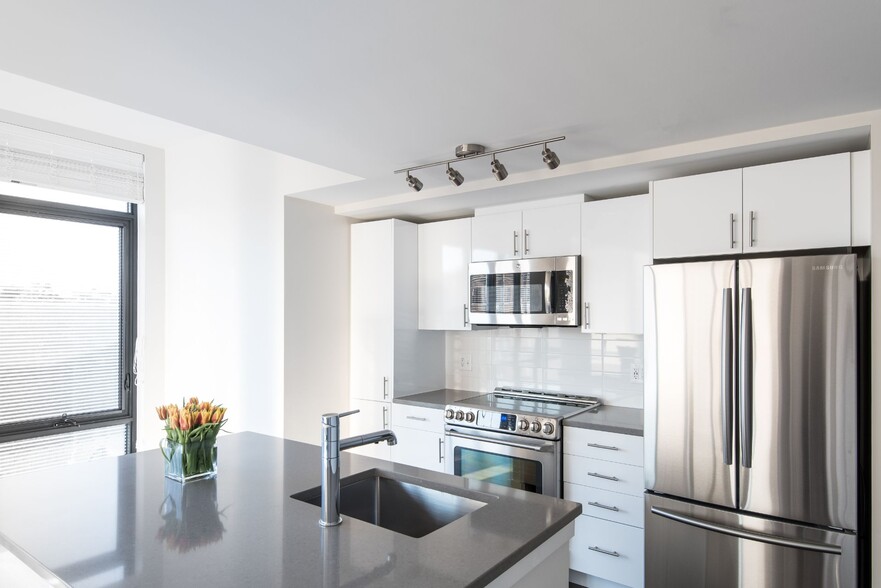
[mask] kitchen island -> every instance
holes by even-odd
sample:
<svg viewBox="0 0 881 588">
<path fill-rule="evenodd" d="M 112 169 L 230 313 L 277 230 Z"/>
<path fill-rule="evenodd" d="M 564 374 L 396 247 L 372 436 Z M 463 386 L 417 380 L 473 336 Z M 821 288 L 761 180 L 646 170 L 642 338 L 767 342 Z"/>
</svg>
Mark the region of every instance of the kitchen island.
<svg viewBox="0 0 881 588">
<path fill-rule="evenodd" d="M 319 507 L 290 497 L 320 485 L 320 451 L 317 446 L 251 433 L 239 433 L 218 439 L 218 477 L 181 486 L 163 477 L 163 456 L 156 450 L 0 479 L 0 544 L 56 585 L 89 586 L 296 586 L 480 586 L 513 585 L 529 577 L 529 570 L 547 560 L 568 569 L 568 558 L 562 561 L 580 504 L 346 453 L 341 456 L 342 478 L 377 468 L 395 478 L 479 501 L 483 506 L 418 539 L 346 516 L 341 526 L 326 529 L 318 526 Z"/>
</svg>

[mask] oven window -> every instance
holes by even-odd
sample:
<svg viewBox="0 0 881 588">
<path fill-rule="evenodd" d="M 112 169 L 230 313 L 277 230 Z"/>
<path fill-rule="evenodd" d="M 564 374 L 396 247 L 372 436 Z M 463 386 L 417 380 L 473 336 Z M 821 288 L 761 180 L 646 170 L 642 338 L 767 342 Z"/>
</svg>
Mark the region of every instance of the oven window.
<svg viewBox="0 0 881 588">
<path fill-rule="evenodd" d="M 537 493 L 543 493 L 542 480 L 542 464 L 538 461 L 487 452 L 464 447 L 454 447 L 454 471 L 455 475 Z"/>
</svg>

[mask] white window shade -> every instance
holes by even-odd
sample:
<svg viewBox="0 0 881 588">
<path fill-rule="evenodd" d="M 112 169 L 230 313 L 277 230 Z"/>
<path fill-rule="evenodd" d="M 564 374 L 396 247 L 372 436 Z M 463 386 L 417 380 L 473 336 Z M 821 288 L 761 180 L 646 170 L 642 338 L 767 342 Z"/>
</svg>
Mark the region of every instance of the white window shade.
<svg viewBox="0 0 881 588">
<path fill-rule="evenodd" d="M 11 124 L 0 121 L 0 181 L 10 181 L 50 188 L 67 190 L 84 194 L 101 196 L 134 203 L 144 203 L 144 155 L 138 153 Z"/>
</svg>

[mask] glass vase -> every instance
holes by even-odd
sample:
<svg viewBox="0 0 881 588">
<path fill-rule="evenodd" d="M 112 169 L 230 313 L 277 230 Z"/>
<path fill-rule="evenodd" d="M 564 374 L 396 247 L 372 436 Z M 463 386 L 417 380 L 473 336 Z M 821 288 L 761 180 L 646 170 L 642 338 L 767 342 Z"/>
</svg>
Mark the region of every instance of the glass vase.
<svg viewBox="0 0 881 588">
<path fill-rule="evenodd" d="M 161 448 L 165 459 L 165 477 L 182 483 L 205 478 L 212 478 L 216 476 L 217 468 L 217 454 L 216 439 L 210 439 L 191 441 L 180 443 L 171 440 L 165 439 Z"/>
</svg>

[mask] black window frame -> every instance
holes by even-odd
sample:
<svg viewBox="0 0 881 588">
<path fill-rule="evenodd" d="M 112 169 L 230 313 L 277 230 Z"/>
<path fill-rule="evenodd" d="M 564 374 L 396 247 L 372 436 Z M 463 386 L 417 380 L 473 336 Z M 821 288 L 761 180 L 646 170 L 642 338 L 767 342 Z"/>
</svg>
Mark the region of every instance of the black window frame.
<svg viewBox="0 0 881 588">
<path fill-rule="evenodd" d="M 52 418 L 0 425 L 0 444 L 11 441 L 34 438 L 123 424 L 127 425 L 126 453 L 134 453 L 136 445 L 136 416 L 137 396 L 134 378 L 134 354 L 137 326 L 137 204 L 129 203 L 125 212 L 117 211 L 4 195 L 0 192 L 0 213 L 11 214 L 116 227 L 120 228 L 121 282 L 121 317 L 122 331 L 120 351 L 120 408 L 117 410 L 75 414 L 65 421 L 60 414 Z"/>
</svg>

